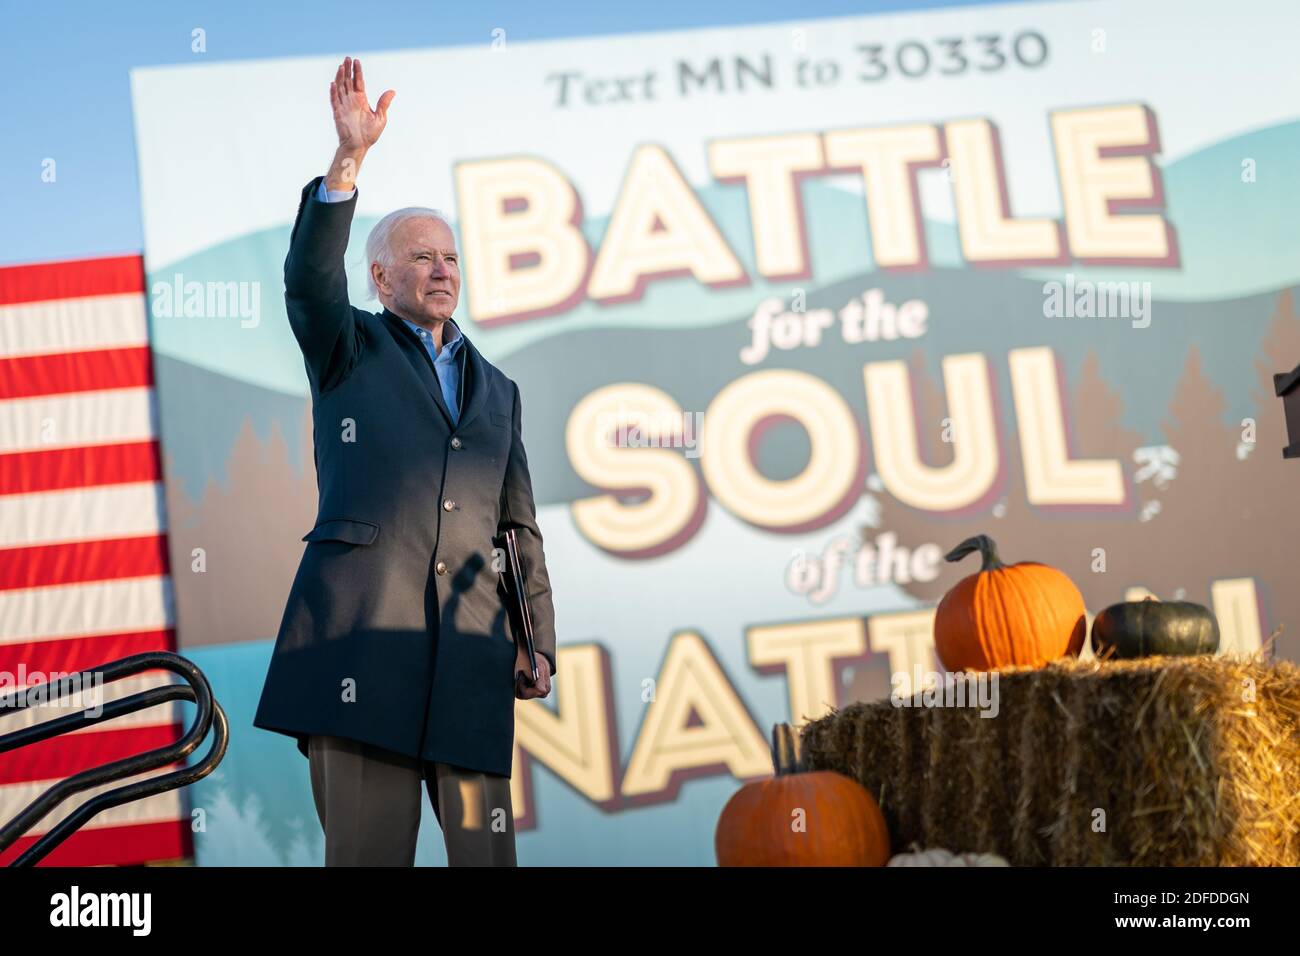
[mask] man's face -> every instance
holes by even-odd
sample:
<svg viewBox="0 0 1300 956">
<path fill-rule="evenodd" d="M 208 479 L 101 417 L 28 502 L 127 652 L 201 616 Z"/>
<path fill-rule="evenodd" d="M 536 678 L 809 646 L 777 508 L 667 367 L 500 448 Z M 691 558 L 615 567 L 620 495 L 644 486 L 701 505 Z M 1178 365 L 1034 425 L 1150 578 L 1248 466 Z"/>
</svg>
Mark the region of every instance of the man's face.
<svg viewBox="0 0 1300 956">
<path fill-rule="evenodd" d="M 392 236 L 393 265 L 386 269 L 378 263 L 372 263 L 371 268 L 382 304 L 401 317 L 423 324 L 450 318 L 457 306 L 461 279 L 454 236 L 446 224 L 431 218 L 408 219 L 398 225 Z"/>
</svg>

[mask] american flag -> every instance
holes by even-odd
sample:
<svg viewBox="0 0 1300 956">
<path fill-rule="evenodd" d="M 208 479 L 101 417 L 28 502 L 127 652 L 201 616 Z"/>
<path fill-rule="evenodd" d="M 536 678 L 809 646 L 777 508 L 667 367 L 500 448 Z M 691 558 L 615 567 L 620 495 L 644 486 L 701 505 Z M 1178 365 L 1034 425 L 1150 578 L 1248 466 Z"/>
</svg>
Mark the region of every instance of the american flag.
<svg viewBox="0 0 1300 956">
<path fill-rule="evenodd" d="M 143 264 L 139 255 L 0 267 L 0 682 L 0 693 L 151 650 L 175 650 L 176 644 Z M 6 823 L 55 782 L 89 768 L 163 746 L 178 739 L 194 709 L 164 704 L 0 755 L 0 824 Z M 175 790 L 103 811 L 43 861 L 47 865 L 132 864 L 192 855 L 181 792 Z M 54 810 L 0 857 L 0 866 L 10 861 L 91 795 L 123 785 L 121 781 L 78 794 Z M 104 686 L 101 700 L 112 700 L 174 680 L 168 672 L 153 671 Z M 39 707 L 0 713 L 0 734 L 73 712 Z M 174 763 L 143 776 L 154 776 L 179 767 Z"/>
</svg>

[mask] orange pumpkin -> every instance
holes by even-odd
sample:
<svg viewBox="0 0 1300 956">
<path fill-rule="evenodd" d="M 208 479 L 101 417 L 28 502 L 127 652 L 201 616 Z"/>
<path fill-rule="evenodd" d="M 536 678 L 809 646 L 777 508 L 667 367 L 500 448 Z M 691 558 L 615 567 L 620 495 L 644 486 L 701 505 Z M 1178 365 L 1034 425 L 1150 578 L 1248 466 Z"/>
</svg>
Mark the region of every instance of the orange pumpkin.
<svg viewBox="0 0 1300 956">
<path fill-rule="evenodd" d="M 731 796 L 719 819 L 714 843 L 719 866 L 884 866 L 890 858 L 889 836 L 883 814 L 869 791 L 849 777 L 830 771 L 807 772 L 798 753 L 798 741 L 788 723 L 775 726 L 772 747 L 775 777 L 748 784 Z"/>
<path fill-rule="evenodd" d="M 947 561 L 957 561 L 978 549 L 983 559 L 980 571 L 965 578 L 945 594 L 936 611 L 934 623 L 934 648 L 945 669 L 951 672 L 969 670 L 984 671 L 1015 665 L 1039 666 L 1066 656 L 1078 656 L 1086 635 L 1086 614 L 1083 596 L 1068 576 L 1059 570 L 1037 562 L 1021 562 L 1007 567 L 998 557 L 995 543 L 987 536 L 981 535 L 968 539 L 945 556 Z"/>
</svg>

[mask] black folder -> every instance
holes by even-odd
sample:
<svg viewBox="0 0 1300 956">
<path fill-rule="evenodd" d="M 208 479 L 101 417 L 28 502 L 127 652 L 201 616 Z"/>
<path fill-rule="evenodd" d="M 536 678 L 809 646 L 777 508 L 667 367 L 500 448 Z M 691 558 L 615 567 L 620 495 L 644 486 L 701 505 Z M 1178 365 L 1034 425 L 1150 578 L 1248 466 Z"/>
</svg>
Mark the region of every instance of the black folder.
<svg viewBox="0 0 1300 956">
<path fill-rule="evenodd" d="M 504 566 L 500 572 L 507 594 L 505 604 L 516 644 L 526 647 L 531 671 L 531 679 L 522 671 L 517 671 L 515 677 L 517 685 L 524 681 L 533 686 L 541 678 L 537 667 L 531 610 L 528 599 L 526 575 L 517 539 L 517 530 L 512 528 L 492 538 L 494 545 L 504 556 Z"/>
</svg>

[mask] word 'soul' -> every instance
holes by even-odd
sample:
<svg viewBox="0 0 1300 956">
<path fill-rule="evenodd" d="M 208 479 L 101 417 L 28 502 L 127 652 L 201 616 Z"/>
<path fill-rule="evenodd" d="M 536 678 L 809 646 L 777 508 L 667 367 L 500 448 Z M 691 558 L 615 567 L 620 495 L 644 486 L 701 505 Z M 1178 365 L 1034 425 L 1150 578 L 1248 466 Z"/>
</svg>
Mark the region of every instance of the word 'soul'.
<svg viewBox="0 0 1300 956">
<path fill-rule="evenodd" d="M 626 558 L 651 558 L 674 550 L 688 541 L 702 524 L 709 496 L 738 518 L 766 531 L 796 533 L 820 528 L 845 515 L 864 492 L 869 461 L 864 429 L 843 395 L 820 378 L 799 369 L 765 369 L 728 381 L 704 411 L 695 436 L 698 471 L 668 435 L 655 435 L 657 447 L 627 447 L 614 442 L 608 426 L 616 412 L 633 409 L 652 429 L 683 422 L 683 410 L 667 392 L 645 383 L 614 383 L 589 393 L 574 406 L 566 425 L 566 451 L 575 473 L 604 493 L 572 501 L 571 513 L 578 530 L 597 546 Z M 914 508 L 940 514 L 979 507 L 995 498 L 1006 479 L 989 361 L 983 353 L 948 355 L 941 360 L 948 418 L 929 427 L 943 428 L 952 450 L 951 462 L 932 466 L 921 457 L 910 370 L 903 360 L 871 361 L 862 366 L 872 465 L 885 493 Z M 1130 506 L 1130 487 L 1119 459 L 1080 459 L 1071 457 L 1055 354 L 1049 346 L 1010 349 L 1007 358 L 1025 488 L 1030 505 L 1122 511 Z M 753 454 L 765 431 L 781 420 L 794 421 L 806 434 L 810 449 L 806 465 L 794 478 L 772 479 L 759 470 Z"/>
</svg>

